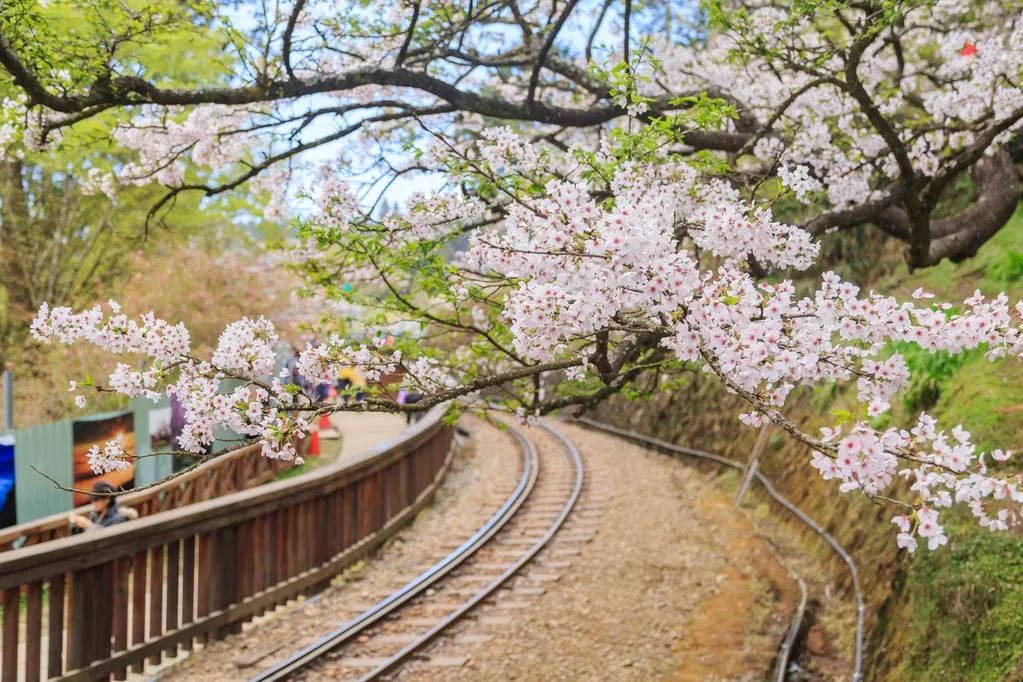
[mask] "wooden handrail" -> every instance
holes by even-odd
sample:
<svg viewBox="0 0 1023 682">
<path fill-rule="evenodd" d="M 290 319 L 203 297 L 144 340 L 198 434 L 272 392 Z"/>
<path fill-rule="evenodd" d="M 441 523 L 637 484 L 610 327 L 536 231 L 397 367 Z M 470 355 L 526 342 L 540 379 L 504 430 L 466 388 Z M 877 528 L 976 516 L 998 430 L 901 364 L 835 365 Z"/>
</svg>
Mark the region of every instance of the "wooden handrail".
<svg viewBox="0 0 1023 682">
<path fill-rule="evenodd" d="M 119 503 L 137 511 L 141 517 L 164 511 L 261 484 L 274 479 L 278 472 L 287 467 L 290 463 L 257 456 L 259 445 L 253 445 L 230 452 L 206 462 L 185 473 L 157 486 L 120 496 Z M 68 512 L 58 513 L 0 530 L 0 553 L 70 536 L 71 532 L 68 520 L 68 513 L 88 514 L 89 506 L 83 506 Z"/>
<path fill-rule="evenodd" d="M 301 476 L 235 492 L 99 530 L 24 547 L 0 554 L 0 590 L 3 596 L 3 652 L 0 656 L 0 682 L 53 678 L 76 679 L 124 678 L 129 666 L 136 671 L 183 646 L 187 651 L 196 639 L 216 638 L 238 630 L 242 622 L 299 594 L 316 588 L 390 536 L 425 503 L 446 469 L 452 433 L 438 408 L 394 441 L 379 446 L 350 461 L 333 463 Z M 255 451 L 247 456 L 262 459 Z"/>
</svg>

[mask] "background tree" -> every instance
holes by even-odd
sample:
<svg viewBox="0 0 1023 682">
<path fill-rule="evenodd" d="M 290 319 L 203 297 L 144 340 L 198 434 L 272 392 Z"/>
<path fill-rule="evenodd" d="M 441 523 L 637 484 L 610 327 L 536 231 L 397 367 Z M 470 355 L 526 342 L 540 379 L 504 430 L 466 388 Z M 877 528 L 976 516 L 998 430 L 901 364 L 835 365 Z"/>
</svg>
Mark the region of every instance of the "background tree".
<svg viewBox="0 0 1023 682">
<path fill-rule="evenodd" d="M 14 362 L 17 379 L 16 423 L 22 425 L 65 415 L 71 398 L 64 395 L 64 380 L 53 382 L 54 377 L 84 370 L 84 359 L 44 353 L 29 343 L 28 324 L 42 303 L 78 306 L 89 305 L 102 296 L 133 300 L 135 289 L 153 294 L 155 290 L 135 278 L 141 255 L 148 252 L 154 273 L 161 271 L 165 257 L 210 266 L 207 252 L 249 248 L 262 238 L 278 239 L 279 235 L 260 215 L 263 203 L 259 194 L 237 195 L 208 201 L 197 195 L 185 196 L 166 215 L 165 225 L 174 228 L 170 243 L 193 242 L 197 255 L 190 260 L 170 245 L 167 232 L 150 234 L 147 229 L 148 213 L 163 194 L 157 184 L 123 185 L 112 181 L 112 173 L 131 162 L 131 154 L 109 136 L 110 117 L 97 116 L 64 135 L 60 147 L 43 149 L 12 136 L 17 125 L 9 118 L 24 96 L 8 81 L 0 89 L 7 121 L 0 132 L 5 150 L 0 165 L 0 316 L 0 364 Z M 156 64 L 164 78 L 176 78 L 180 84 L 213 77 L 220 67 L 210 65 L 220 50 L 213 35 L 204 40 L 171 32 L 162 45 L 133 44 L 131 50 Z M 51 7 L 43 31 L 80 33 L 95 23 L 106 29 L 104 6 L 70 3 Z M 179 3 L 168 3 L 166 9 L 175 11 Z M 149 9 L 158 13 L 162 8 L 150 3 Z M 226 253 L 225 263 L 235 257 Z"/>
<path fill-rule="evenodd" d="M 199 355 L 211 355 L 225 326 L 242 317 L 265 315 L 272 319 L 284 338 L 297 344 L 300 326 L 316 319 L 314 312 L 291 296 L 298 279 L 280 264 L 266 258 L 250 244 L 215 239 L 181 238 L 172 235 L 152 242 L 144 249 L 134 249 L 118 263 L 117 276 L 95 287 L 92 298 L 84 298 L 83 306 L 98 300 L 117 299 L 132 316 L 151 310 L 164 319 L 188 321 L 193 351 Z M 69 378 L 99 376 L 113 368 L 108 352 L 84 344 L 68 348 L 33 343 L 26 338 L 21 347 L 11 349 L 17 367 L 14 409 L 15 424 L 23 426 L 80 415 L 82 411 L 75 406 L 76 393 L 67 391 Z M 90 410 L 98 411 L 124 408 L 125 396 L 114 393 L 90 395 Z M 137 365 L 143 358 L 119 358 Z"/>
</svg>

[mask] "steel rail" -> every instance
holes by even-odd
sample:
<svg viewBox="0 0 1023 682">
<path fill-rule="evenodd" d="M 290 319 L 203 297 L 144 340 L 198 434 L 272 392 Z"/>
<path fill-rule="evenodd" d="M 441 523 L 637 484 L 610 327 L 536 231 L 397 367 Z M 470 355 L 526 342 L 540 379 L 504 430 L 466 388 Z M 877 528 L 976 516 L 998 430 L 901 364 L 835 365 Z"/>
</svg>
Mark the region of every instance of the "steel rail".
<svg viewBox="0 0 1023 682">
<path fill-rule="evenodd" d="M 850 572 L 857 608 L 857 623 L 855 637 L 854 665 L 852 680 L 856 682 L 863 680 L 863 649 L 866 607 L 860 583 L 858 569 L 852 557 L 824 528 L 778 491 L 767 477 L 758 470 L 754 475 L 769 495 L 780 505 L 795 516 L 825 541 L 847 566 Z M 575 421 L 598 430 L 613 434 L 645 446 L 663 450 L 671 453 L 709 460 L 740 470 L 746 468 L 743 464 L 729 458 L 702 450 L 684 447 L 659 439 L 616 427 L 585 417 L 577 417 Z M 784 642 L 778 657 L 790 655 L 791 649 Z M 798 629 L 798 624 L 794 623 L 790 628 L 790 634 L 793 628 Z M 803 609 L 799 609 L 797 614 L 801 619 Z"/>
<path fill-rule="evenodd" d="M 796 576 L 800 590 L 801 596 L 799 604 L 791 621 L 790 626 L 779 650 L 774 677 L 775 682 L 786 682 L 788 663 L 797 637 L 800 630 L 808 600 L 808 591 L 804 580 L 800 577 Z"/>
<path fill-rule="evenodd" d="M 575 475 L 573 489 L 558 515 L 548 528 L 544 535 L 500 575 L 482 588 L 472 597 L 421 636 L 372 671 L 359 678 L 359 682 L 370 682 L 396 670 L 417 652 L 431 642 L 445 630 L 498 590 L 501 586 L 516 574 L 544 548 L 563 525 L 579 498 L 584 480 L 584 468 L 580 452 L 574 444 L 558 430 L 545 421 L 540 421 L 539 426 L 555 436 L 565 447 L 575 467 Z"/>
<path fill-rule="evenodd" d="M 492 517 L 461 545 L 407 584 L 354 618 L 295 653 L 285 660 L 251 678 L 249 682 L 272 682 L 285 679 L 312 663 L 328 652 L 352 640 L 369 627 L 392 613 L 452 571 L 471 556 L 508 523 L 532 492 L 539 473 L 538 456 L 532 443 L 516 429 L 509 429 L 521 446 L 523 462 L 522 474 L 516 488 Z"/>
</svg>

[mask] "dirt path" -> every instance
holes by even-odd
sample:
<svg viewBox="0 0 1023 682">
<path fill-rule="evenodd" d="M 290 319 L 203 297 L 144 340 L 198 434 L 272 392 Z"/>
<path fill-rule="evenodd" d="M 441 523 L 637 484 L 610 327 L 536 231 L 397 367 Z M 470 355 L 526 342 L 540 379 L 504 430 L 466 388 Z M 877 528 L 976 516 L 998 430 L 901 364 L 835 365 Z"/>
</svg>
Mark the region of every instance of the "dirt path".
<svg viewBox="0 0 1023 682">
<path fill-rule="evenodd" d="M 344 460 L 351 459 L 362 454 L 368 450 L 398 438 L 407 426 L 402 416 L 388 413 L 339 412 L 331 415 L 331 425 L 341 435 L 342 445 L 339 459 Z"/>
</svg>

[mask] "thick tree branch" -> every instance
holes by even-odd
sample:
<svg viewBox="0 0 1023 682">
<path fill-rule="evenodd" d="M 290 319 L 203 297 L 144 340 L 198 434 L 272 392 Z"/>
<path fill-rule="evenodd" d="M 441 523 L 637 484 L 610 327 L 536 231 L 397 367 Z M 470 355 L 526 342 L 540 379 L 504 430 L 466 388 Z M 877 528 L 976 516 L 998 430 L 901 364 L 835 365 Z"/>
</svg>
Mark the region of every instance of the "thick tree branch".
<svg viewBox="0 0 1023 682">
<path fill-rule="evenodd" d="M 291 80 L 295 80 L 296 78 L 291 62 L 291 55 L 293 35 L 299 17 L 304 8 L 307 0 L 296 0 L 295 4 L 289 17 L 282 39 L 282 59 L 286 72 Z"/>
<path fill-rule="evenodd" d="M 957 262 L 976 254 L 978 248 L 994 235 L 1014 214 L 1020 199 L 1020 186 L 1019 175 L 1007 151 L 1000 150 L 993 155 L 982 158 L 974 167 L 973 176 L 978 192 L 977 200 L 967 209 L 953 217 L 932 221 L 932 238 L 926 262 L 920 265 L 935 265 L 944 258 Z"/>
<path fill-rule="evenodd" d="M 578 1 L 579 0 L 569 0 L 554 26 L 549 31 L 539 52 L 531 75 L 528 88 L 526 101 L 528 106 L 533 106 L 536 90 L 539 83 L 540 74 L 545 65 L 547 57 L 557 37 Z"/>
<path fill-rule="evenodd" d="M 834 211 L 822 214 L 810 220 L 802 225 L 803 229 L 816 236 L 831 228 L 843 229 L 862 223 L 878 220 L 885 210 L 898 200 L 904 193 L 906 188 L 904 183 L 895 183 L 880 199 L 862 203 L 848 209 Z"/>
</svg>

